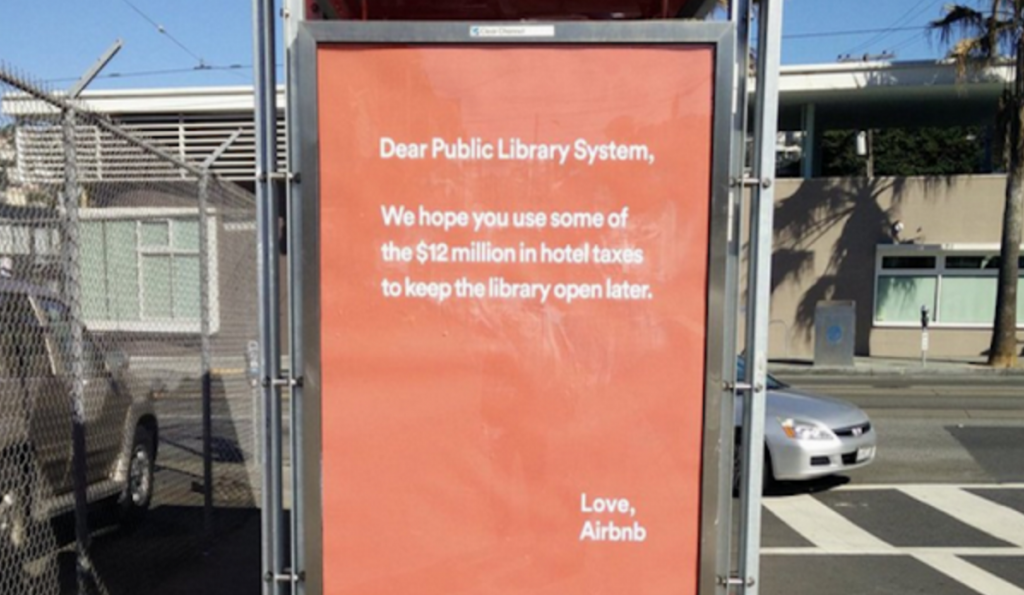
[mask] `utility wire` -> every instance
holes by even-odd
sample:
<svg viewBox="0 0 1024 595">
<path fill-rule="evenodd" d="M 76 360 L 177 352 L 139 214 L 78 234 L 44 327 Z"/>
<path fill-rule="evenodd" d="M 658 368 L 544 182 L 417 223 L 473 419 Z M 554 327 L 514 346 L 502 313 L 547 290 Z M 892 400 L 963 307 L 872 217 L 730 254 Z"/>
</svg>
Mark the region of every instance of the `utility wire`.
<svg viewBox="0 0 1024 595">
<path fill-rule="evenodd" d="M 893 46 L 889 51 L 895 52 L 903 48 L 911 45 L 919 41 L 926 39 L 928 33 L 927 31 L 923 31 L 904 40 Z"/>
<path fill-rule="evenodd" d="M 175 37 L 162 25 L 158 23 L 150 17 L 133 3 L 129 0 L 120 0 L 128 6 L 142 18 L 152 25 L 153 25 L 157 32 L 167 37 L 173 43 L 196 60 L 201 68 L 207 66 L 202 57 L 196 54 Z"/>
<path fill-rule="evenodd" d="M 194 73 L 213 71 L 235 71 L 252 68 L 252 64 L 234 64 L 230 65 L 206 65 L 201 68 L 197 67 L 181 68 L 141 71 L 120 72 L 113 72 L 98 75 L 96 78 L 103 79 L 126 78 L 179 74 Z M 48 79 L 44 82 L 48 84 L 66 82 L 72 82 L 79 79 L 76 77 L 64 77 L 60 78 Z M 282 68 L 283 64 L 278 64 L 274 65 L 278 68 Z"/>
<path fill-rule="evenodd" d="M 929 28 L 928 26 L 908 26 L 907 27 L 849 30 L 843 30 L 820 32 L 812 32 L 788 34 L 782 35 L 783 39 L 795 39 L 816 38 L 833 37 L 862 35 L 879 33 L 889 31 L 922 31 Z"/>
<path fill-rule="evenodd" d="M 863 50 L 869 49 L 872 45 L 881 41 L 915 18 L 922 14 L 940 0 L 920 0 L 899 17 L 884 31 L 844 52 L 845 55 L 855 54 Z"/>
<path fill-rule="evenodd" d="M 918 0 L 918 2 L 912 6 L 899 17 L 884 31 L 867 40 L 862 42 L 846 52 L 848 54 L 852 54 L 871 47 L 875 43 L 882 40 L 893 33 L 893 29 L 907 24 L 908 21 L 916 15 L 914 11 L 921 7 L 927 0 Z M 932 3 L 936 0 L 931 0 Z"/>
</svg>

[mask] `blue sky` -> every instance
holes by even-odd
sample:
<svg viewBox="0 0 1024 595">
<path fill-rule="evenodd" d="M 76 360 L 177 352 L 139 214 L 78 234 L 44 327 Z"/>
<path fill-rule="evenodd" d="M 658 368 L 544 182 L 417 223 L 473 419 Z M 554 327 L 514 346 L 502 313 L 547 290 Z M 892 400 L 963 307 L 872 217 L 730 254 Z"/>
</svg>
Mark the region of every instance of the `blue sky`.
<svg viewBox="0 0 1024 595">
<path fill-rule="evenodd" d="M 46 3 L 32 0 L 0 0 L 0 62 L 13 66 L 36 81 L 43 81 L 54 89 L 70 86 L 118 37 L 124 41 L 124 48 L 91 88 L 118 88 L 249 84 L 252 80 L 251 0 L 52 0 Z M 941 15 L 946 0 L 785 0 L 783 64 L 830 63 L 845 54 L 863 55 L 894 51 L 898 60 L 937 58 L 945 53 L 937 38 L 930 40 L 923 27 Z"/>
</svg>

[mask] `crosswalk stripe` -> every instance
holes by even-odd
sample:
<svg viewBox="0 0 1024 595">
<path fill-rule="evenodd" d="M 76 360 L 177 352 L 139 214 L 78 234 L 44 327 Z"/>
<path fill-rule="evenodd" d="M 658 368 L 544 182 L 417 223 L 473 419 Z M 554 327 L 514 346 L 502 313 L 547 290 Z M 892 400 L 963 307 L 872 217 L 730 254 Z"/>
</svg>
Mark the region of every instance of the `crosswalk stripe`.
<svg viewBox="0 0 1024 595">
<path fill-rule="evenodd" d="M 947 576 L 983 595 L 1024 595 L 1024 590 L 952 554 L 938 553 L 916 554 L 914 558 Z"/>
<path fill-rule="evenodd" d="M 890 550 L 896 549 L 862 529 L 810 495 L 803 495 L 795 497 L 782 499 L 764 499 L 765 507 L 787 525 L 817 547 L 829 551 L 840 552 Z"/>
<path fill-rule="evenodd" d="M 1015 483 L 945 483 L 941 484 L 929 483 L 851 483 L 834 487 L 829 490 L 835 492 L 901 490 L 908 488 L 932 489 L 937 486 L 965 489 L 992 490 L 1024 490 L 1024 483 Z"/>
<path fill-rule="evenodd" d="M 936 509 L 997 538 L 1020 547 L 1024 547 L 1024 515 L 1012 509 L 958 488 L 945 486 L 910 486 L 901 488 L 902 492 Z"/>
<path fill-rule="evenodd" d="M 761 555 L 770 556 L 835 556 L 839 555 L 850 556 L 908 556 L 938 554 L 965 557 L 1024 557 L 1024 549 L 1013 547 L 964 547 L 960 546 L 918 547 L 888 547 L 874 551 L 869 549 L 844 551 L 826 550 L 815 547 L 801 546 L 791 546 L 789 547 L 763 547 L 760 551 Z"/>
</svg>

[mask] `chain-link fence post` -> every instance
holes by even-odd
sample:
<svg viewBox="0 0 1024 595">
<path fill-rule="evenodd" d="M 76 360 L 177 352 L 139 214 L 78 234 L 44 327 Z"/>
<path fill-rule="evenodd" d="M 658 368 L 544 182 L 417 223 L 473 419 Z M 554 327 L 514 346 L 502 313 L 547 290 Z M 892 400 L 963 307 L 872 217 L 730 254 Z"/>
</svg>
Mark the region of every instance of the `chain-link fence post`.
<svg viewBox="0 0 1024 595">
<path fill-rule="evenodd" d="M 87 469 L 85 422 L 85 383 L 83 361 L 83 328 L 81 322 L 81 292 L 79 208 L 82 192 L 78 178 L 76 119 L 74 109 L 68 108 L 62 113 L 62 139 L 64 151 L 64 190 L 62 198 L 62 231 L 61 244 L 63 252 L 62 267 L 62 293 L 69 319 L 71 341 L 70 350 L 73 464 L 73 485 L 75 509 L 76 559 L 76 575 L 79 595 L 87 595 L 91 575 L 89 557 L 89 545 L 90 535 L 88 523 Z"/>
<path fill-rule="evenodd" d="M 212 393 L 210 331 L 209 260 L 208 247 L 208 228 L 207 224 L 210 175 L 207 168 L 198 179 L 198 192 L 199 212 L 198 223 L 199 253 L 199 270 L 201 369 L 202 413 L 203 489 L 203 523 L 207 538 L 213 535 L 213 483 L 212 424 Z"/>
<path fill-rule="evenodd" d="M 198 178 L 198 207 L 199 273 L 201 365 L 202 413 L 202 432 L 204 503 L 204 529 L 208 537 L 213 535 L 214 526 L 213 511 L 213 495 L 212 408 L 212 360 L 210 340 L 211 328 L 209 221 L 211 214 L 209 208 L 209 199 L 211 176 L 210 170 L 216 161 L 242 134 L 242 130 L 237 130 L 202 163 L 202 171 Z"/>
</svg>

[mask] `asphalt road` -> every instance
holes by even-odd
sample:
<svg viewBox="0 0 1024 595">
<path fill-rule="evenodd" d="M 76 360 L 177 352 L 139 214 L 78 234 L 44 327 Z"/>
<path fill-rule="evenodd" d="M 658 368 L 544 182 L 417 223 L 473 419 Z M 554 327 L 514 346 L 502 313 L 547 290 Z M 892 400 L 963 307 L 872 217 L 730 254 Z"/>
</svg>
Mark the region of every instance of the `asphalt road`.
<svg viewBox="0 0 1024 595">
<path fill-rule="evenodd" d="M 765 498 L 760 591 L 763 595 L 811 593 L 818 595 L 871 595 L 917 593 L 933 595 L 1024 595 L 1024 377 L 959 378 L 953 377 L 878 378 L 809 376 L 783 379 L 802 389 L 842 397 L 857 403 L 870 414 L 878 434 L 879 452 L 875 464 L 840 478 L 807 484 L 786 484 Z"/>
<path fill-rule="evenodd" d="M 1024 377 L 921 377 L 888 379 L 813 375 L 782 378 L 806 390 L 844 397 L 868 410 L 879 436 L 878 457 L 874 465 L 828 481 L 784 484 L 765 498 L 760 585 L 761 595 L 876 595 L 916 593 L 931 595 L 1024 595 Z M 134 532 L 113 527 L 98 530 L 93 536 L 93 562 L 109 593 L 258 593 L 259 521 L 252 489 L 253 475 L 243 462 L 254 451 L 252 406 L 248 400 L 218 403 L 214 410 L 215 453 L 219 480 L 215 490 L 218 507 L 214 540 L 206 542 L 202 509 L 201 423 L 194 400 L 168 398 L 158 404 L 163 425 L 156 501 L 150 518 Z M 74 592 L 73 533 L 64 537 L 58 572 L 63 592 Z"/>
</svg>

